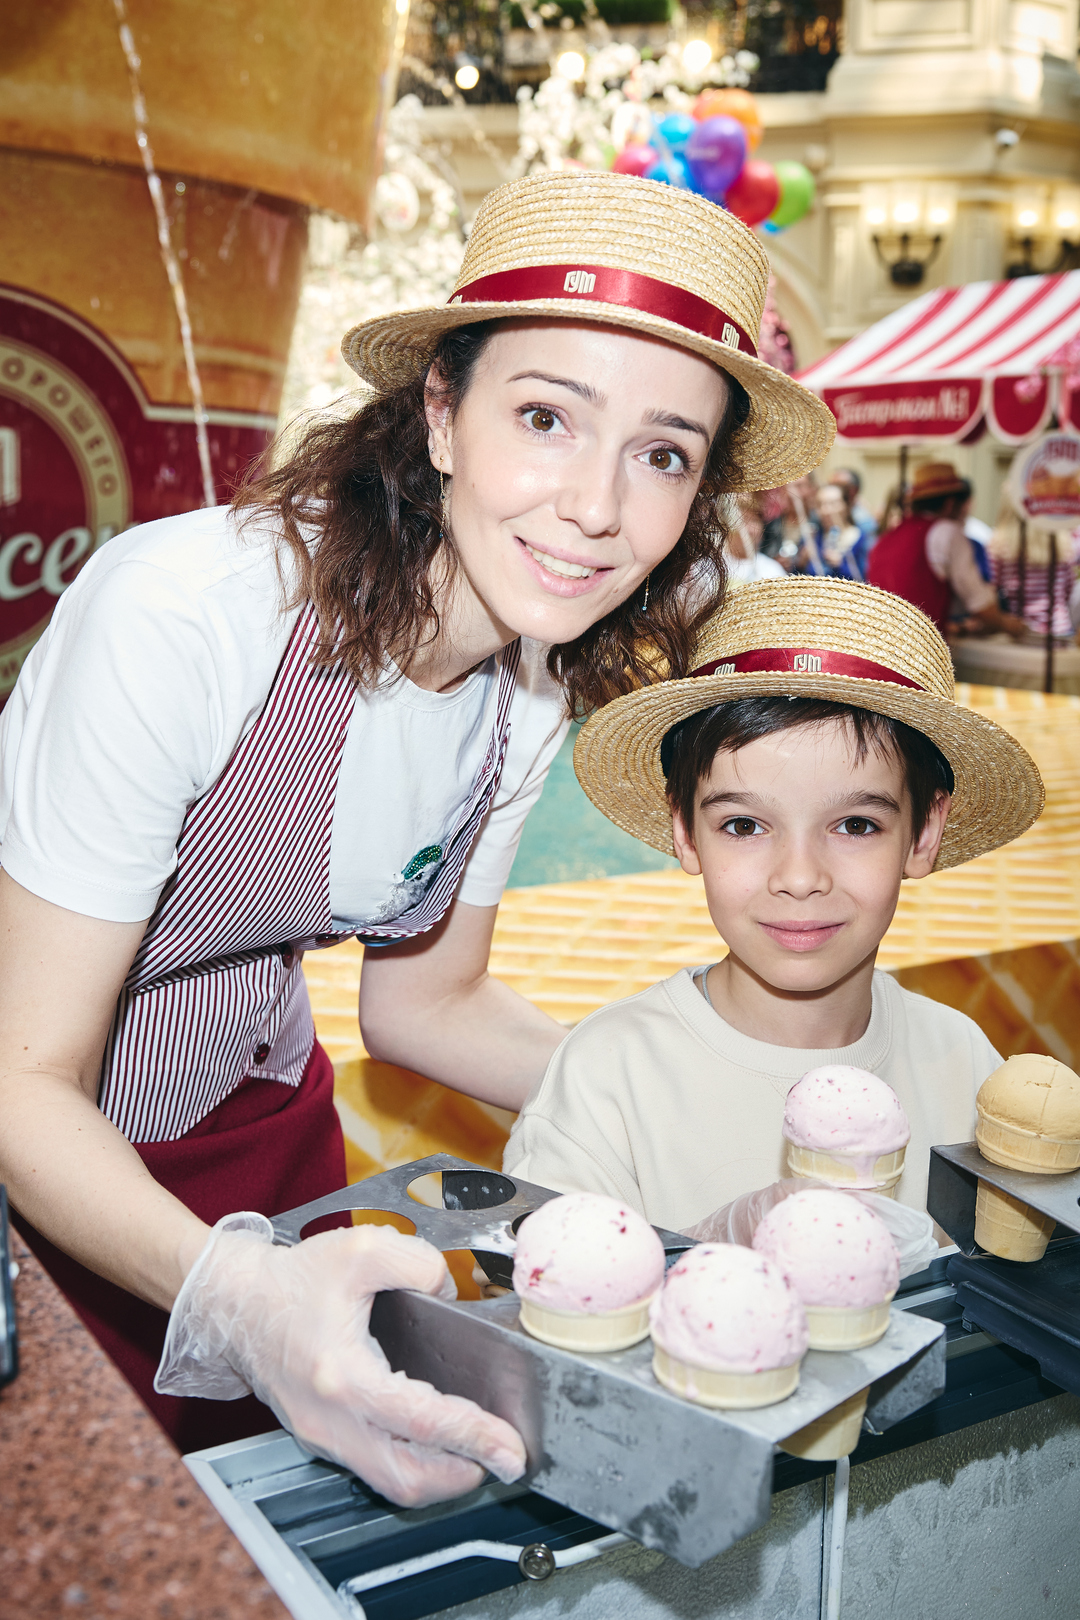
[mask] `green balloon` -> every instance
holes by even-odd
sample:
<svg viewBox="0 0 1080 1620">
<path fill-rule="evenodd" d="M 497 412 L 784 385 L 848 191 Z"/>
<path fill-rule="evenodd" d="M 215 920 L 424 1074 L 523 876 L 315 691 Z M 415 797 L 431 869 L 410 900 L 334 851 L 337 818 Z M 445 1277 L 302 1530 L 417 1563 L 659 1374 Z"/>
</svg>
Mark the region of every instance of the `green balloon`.
<svg viewBox="0 0 1080 1620">
<path fill-rule="evenodd" d="M 790 226 L 803 218 L 811 207 L 815 196 L 815 181 L 809 170 L 801 162 L 780 160 L 773 165 L 780 187 L 780 196 L 778 204 L 769 218 L 769 223 L 779 227 Z"/>
</svg>

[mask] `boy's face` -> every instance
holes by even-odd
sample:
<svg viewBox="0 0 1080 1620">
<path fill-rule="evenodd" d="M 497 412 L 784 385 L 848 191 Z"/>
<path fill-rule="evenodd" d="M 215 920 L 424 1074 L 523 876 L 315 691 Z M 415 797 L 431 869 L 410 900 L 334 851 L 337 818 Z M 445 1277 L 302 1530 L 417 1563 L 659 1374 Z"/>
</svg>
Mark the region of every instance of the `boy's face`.
<svg viewBox="0 0 1080 1620">
<path fill-rule="evenodd" d="M 783 731 L 716 755 L 708 778 L 698 783 L 693 831 L 673 813 L 674 846 L 685 871 L 703 875 L 710 916 L 734 956 L 753 974 L 776 990 L 813 994 L 837 984 L 874 954 L 894 914 L 902 877 L 923 877 L 933 870 L 950 802 L 944 795 L 935 805 L 923 832 L 914 840 L 902 760 L 869 750 L 864 761 L 856 760 L 853 736 L 841 721 Z"/>
</svg>

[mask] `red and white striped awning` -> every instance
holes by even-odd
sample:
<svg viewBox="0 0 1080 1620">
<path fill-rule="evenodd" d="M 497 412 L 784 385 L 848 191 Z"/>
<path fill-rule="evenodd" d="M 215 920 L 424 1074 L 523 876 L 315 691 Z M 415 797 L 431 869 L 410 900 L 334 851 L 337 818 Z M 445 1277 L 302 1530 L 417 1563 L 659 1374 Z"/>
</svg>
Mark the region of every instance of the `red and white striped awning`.
<svg viewBox="0 0 1080 1620">
<path fill-rule="evenodd" d="M 1024 443 L 1042 431 L 1055 410 L 1061 426 L 1080 428 L 1080 270 L 1063 274 L 1027 277 L 1005 282 L 982 282 L 930 292 L 902 307 L 800 374 L 798 379 L 824 399 L 837 417 L 839 437 L 847 442 L 884 441 L 940 445 L 978 437 L 985 427 L 1006 444 Z"/>
</svg>

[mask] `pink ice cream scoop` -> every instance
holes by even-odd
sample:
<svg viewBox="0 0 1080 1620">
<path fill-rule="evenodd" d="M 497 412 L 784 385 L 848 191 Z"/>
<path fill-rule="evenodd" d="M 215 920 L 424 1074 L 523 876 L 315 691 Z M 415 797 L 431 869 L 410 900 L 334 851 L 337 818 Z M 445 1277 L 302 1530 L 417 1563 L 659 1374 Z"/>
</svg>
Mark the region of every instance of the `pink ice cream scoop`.
<svg viewBox="0 0 1080 1620">
<path fill-rule="evenodd" d="M 655 1344 L 679 1361 L 708 1370 L 749 1374 L 798 1363 L 808 1347 L 808 1328 L 804 1309 L 794 1288 L 782 1271 L 763 1255 L 735 1245 L 705 1243 L 693 1247 L 668 1271 L 663 1288 L 650 1309 L 650 1329 Z"/>
<path fill-rule="evenodd" d="M 784 1138 L 797 1146 L 818 1152 L 866 1155 L 870 1159 L 896 1151 L 907 1144 L 911 1134 L 907 1116 L 894 1090 L 878 1077 L 862 1069 L 839 1065 L 829 1065 L 807 1072 L 787 1093 L 783 1130 Z"/>
<path fill-rule="evenodd" d="M 652 1296 L 664 1277 L 665 1255 L 661 1240 L 643 1216 L 612 1197 L 578 1192 L 556 1198 L 542 1205 L 524 1221 L 518 1231 L 513 1272 L 513 1288 L 521 1299 L 558 1310 L 594 1313 L 615 1310 Z"/>
<path fill-rule="evenodd" d="M 878 1215 L 849 1194 L 822 1189 L 808 1189 L 786 1198 L 766 1215 L 755 1231 L 752 1248 L 775 1262 L 791 1281 L 804 1306 L 861 1307 L 879 1304 L 894 1294 L 899 1282 L 900 1260 L 890 1232 Z"/>
</svg>

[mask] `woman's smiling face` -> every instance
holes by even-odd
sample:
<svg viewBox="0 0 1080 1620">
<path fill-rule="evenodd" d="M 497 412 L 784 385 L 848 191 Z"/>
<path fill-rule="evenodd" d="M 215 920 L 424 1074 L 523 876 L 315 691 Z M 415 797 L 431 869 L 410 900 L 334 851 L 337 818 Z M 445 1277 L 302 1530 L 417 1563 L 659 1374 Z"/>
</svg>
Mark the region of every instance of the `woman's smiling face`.
<svg viewBox="0 0 1080 1620">
<path fill-rule="evenodd" d="M 482 352 L 467 393 L 452 418 L 433 392 L 427 401 L 433 464 L 448 475 L 448 521 L 460 569 L 452 614 L 458 630 L 482 617 L 507 640 L 519 633 L 550 645 L 571 642 L 636 591 L 649 573 L 675 546 L 685 526 L 711 445 L 725 412 L 729 389 L 723 373 L 706 359 L 663 342 L 609 326 L 561 321 L 514 322 L 501 326 Z"/>
</svg>

